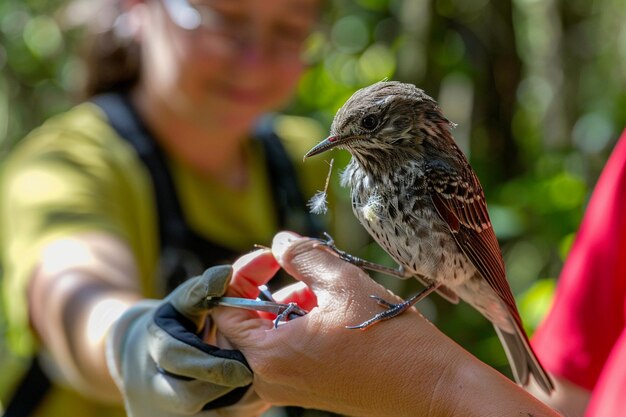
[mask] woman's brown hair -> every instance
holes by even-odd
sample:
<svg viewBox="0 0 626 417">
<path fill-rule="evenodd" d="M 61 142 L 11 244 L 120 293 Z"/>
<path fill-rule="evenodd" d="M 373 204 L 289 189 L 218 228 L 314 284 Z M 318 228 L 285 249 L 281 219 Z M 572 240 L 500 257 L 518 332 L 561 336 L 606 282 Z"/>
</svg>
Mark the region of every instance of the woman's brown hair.
<svg viewBox="0 0 626 417">
<path fill-rule="evenodd" d="M 85 64 L 85 77 L 83 87 L 79 98 L 84 100 L 98 94 L 115 91 L 125 91 L 135 85 L 139 77 L 140 69 L 140 45 L 130 37 L 128 17 L 122 9 L 121 4 L 123 0 L 108 0 L 106 5 L 98 14 L 102 13 L 108 16 L 102 20 L 102 16 L 93 16 L 94 22 L 86 22 L 84 39 L 79 48 L 79 53 Z"/>
</svg>

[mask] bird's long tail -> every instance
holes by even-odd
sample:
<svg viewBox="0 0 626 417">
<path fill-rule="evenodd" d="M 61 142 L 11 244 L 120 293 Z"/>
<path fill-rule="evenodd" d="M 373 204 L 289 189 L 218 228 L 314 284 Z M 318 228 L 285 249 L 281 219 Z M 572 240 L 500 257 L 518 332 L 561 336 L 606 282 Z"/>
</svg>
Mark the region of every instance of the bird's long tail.
<svg viewBox="0 0 626 417">
<path fill-rule="evenodd" d="M 538 360 L 531 346 L 525 333 L 518 325 L 514 325 L 515 333 L 509 333 L 495 326 L 494 327 L 503 346 L 513 372 L 513 376 L 517 383 L 523 386 L 527 386 L 529 382 L 529 375 L 532 374 L 535 380 L 544 392 L 549 395 L 554 391 L 554 385 L 551 379 Z"/>
</svg>

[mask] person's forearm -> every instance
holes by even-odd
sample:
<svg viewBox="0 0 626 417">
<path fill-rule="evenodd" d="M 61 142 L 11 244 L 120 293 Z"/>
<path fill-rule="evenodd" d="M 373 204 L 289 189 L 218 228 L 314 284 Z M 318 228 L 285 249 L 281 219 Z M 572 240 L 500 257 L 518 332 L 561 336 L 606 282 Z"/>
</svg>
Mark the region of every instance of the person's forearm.
<svg viewBox="0 0 626 417">
<path fill-rule="evenodd" d="M 31 282 L 29 290 L 29 301 L 31 321 L 44 346 L 50 353 L 61 376 L 76 389 L 102 400 L 120 401 L 121 397 L 107 369 L 104 345 L 106 333 L 115 320 L 133 303 L 140 297 L 131 284 L 134 272 L 123 259 L 128 257 L 123 246 L 119 246 L 115 241 L 90 238 L 79 240 L 88 256 L 81 257 L 79 253 L 63 253 L 64 259 L 57 259 L 55 263 L 45 254 Z M 104 262 L 105 258 L 110 262 L 118 262 L 115 266 Z M 62 253 L 54 249 L 45 253 Z M 104 254 L 119 256 L 110 258 Z"/>
<path fill-rule="evenodd" d="M 448 367 L 447 376 L 440 381 L 436 380 L 430 382 L 436 383 L 439 388 L 433 394 L 433 402 L 439 403 L 444 412 L 437 415 L 489 417 L 506 416 L 558 416 L 559 414 L 541 402 L 494 369 L 485 364 L 451 341 L 447 340 L 436 344 L 440 347 L 446 345 L 454 344 L 448 356 L 454 359 Z M 444 335 L 440 334 L 437 338 L 448 338 Z M 436 354 L 440 361 L 445 359 Z M 444 364 L 440 362 L 439 367 Z"/>
<path fill-rule="evenodd" d="M 393 415 L 410 417 L 415 415 L 468 417 L 540 416 L 557 416 L 554 412 L 498 372 L 481 362 L 432 326 L 415 312 L 409 312 L 401 323 L 395 319 L 381 324 L 380 334 L 373 337 L 381 341 L 376 344 L 383 344 L 388 340 L 386 352 L 382 346 L 378 352 L 384 352 L 383 358 L 365 357 L 360 365 L 369 364 L 374 368 L 369 373 L 381 375 L 385 381 L 378 381 L 375 387 L 365 381 L 358 396 L 369 399 L 369 403 L 353 415 L 376 417 L 388 416 L 390 410 L 395 410 Z M 375 391 L 379 395 L 371 396 Z M 353 366 L 360 366 L 356 361 Z"/>
</svg>

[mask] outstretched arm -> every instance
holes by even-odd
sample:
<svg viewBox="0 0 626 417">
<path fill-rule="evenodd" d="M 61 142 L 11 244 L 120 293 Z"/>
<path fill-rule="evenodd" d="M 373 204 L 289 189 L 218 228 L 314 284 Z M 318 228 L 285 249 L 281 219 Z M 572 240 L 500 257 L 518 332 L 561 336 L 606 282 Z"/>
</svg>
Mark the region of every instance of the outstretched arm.
<svg viewBox="0 0 626 417">
<path fill-rule="evenodd" d="M 30 287 L 31 316 L 35 328 L 49 350 L 63 376 L 73 387 L 94 398 L 121 401 L 122 396 L 129 416 L 153 416 L 174 417 L 185 415 L 254 417 L 262 413 L 268 406 L 250 388 L 252 373 L 242 353 L 230 350 L 209 332 L 206 319 L 209 313 L 206 298 L 222 296 L 228 287 L 230 295 L 253 298 L 258 295 L 258 286 L 267 282 L 279 267 L 269 250 L 260 250 L 243 257 L 233 266 L 217 266 L 184 282 L 163 300 L 143 300 L 137 288 L 132 259 L 124 244 L 110 235 L 93 233 L 56 241 L 46 249 Z"/>
<path fill-rule="evenodd" d="M 29 303 L 31 322 L 39 337 L 55 359 L 62 377 L 69 383 L 84 393 L 99 399 L 121 401 L 119 393 L 108 372 L 104 352 L 105 335 L 117 318 L 131 305 L 141 299 L 136 268 L 130 251 L 126 245 L 111 235 L 103 233 L 88 233 L 62 239 L 53 242 L 44 249 L 29 286 Z"/>
</svg>

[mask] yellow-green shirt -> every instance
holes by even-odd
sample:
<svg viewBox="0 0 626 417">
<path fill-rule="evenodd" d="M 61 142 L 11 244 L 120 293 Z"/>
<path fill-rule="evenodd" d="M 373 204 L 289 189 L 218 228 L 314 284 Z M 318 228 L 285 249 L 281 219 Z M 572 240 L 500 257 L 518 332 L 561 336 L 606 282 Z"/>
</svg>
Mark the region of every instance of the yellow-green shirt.
<svg viewBox="0 0 626 417">
<path fill-rule="evenodd" d="M 117 135 L 97 106 L 86 102 L 49 120 L 23 140 L 3 165 L 0 187 L 0 246 L 3 272 L 2 285 L 3 301 L 9 323 L 8 341 L 17 351 L 30 352 L 33 346 L 32 335 L 28 330 L 27 285 L 42 248 L 55 239 L 87 231 L 103 231 L 111 233 L 127 242 L 133 253 L 138 266 L 143 293 L 147 297 L 161 297 L 156 288 L 163 288 L 155 279 L 159 257 L 158 222 L 152 183 L 148 172 L 131 145 Z M 191 227 L 205 237 L 237 252 L 247 252 L 256 244 L 269 244 L 278 226 L 262 145 L 256 141 L 250 141 L 246 150 L 250 176 L 249 186 L 238 192 L 199 175 L 184 165 L 171 160 L 169 164 L 184 214 Z M 298 170 L 304 196 L 308 197 L 323 185 L 325 165 L 319 161 L 302 165 L 301 156 L 324 135 L 315 124 L 305 119 L 279 116 L 276 123 L 278 133 Z M 111 414 L 111 409 L 97 406 L 65 389 L 62 394 L 48 396 L 46 407 L 39 415 L 123 415 L 120 409 Z"/>
</svg>

